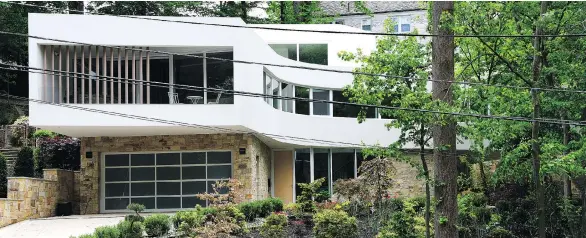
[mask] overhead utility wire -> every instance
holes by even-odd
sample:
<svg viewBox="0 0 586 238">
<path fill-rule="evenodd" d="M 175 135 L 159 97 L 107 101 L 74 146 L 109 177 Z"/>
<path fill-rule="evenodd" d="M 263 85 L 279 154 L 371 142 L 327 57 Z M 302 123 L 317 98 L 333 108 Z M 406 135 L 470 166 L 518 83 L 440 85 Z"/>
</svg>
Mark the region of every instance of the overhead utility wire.
<svg viewBox="0 0 586 238">
<path fill-rule="evenodd" d="M 155 122 L 164 124 L 194 128 L 199 129 L 203 127 L 208 127 L 214 129 L 219 129 L 228 133 L 257 134 L 272 137 L 287 139 L 294 141 L 309 142 L 316 142 L 323 145 L 330 145 L 328 146 L 339 145 L 350 146 L 363 148 L 364 147 L 368 147 L 383 148 L 379 145 L 370 145 L 336 141 L 324 140 L 299 137 L 278 135 L 266 133 L 245 131 L 233 129 L 210 126 L 205 126 L 197 124 L 176 121 L 157 118 L 134 115 L 115 112 L 105 110 L 95 109 L 72 105 L 73 104 L 60 104 L 51 102 L 12 95 L 4 93 L 0 93 L 0 95 L 9 98 L 24 101 L 34 102 L 44 104 L 61 107 L 101 114 L 145 121 Z M 440 153 L 458 156 L 463 155 L 460 153 L 456 153 L 444 151 L 437 151 Z M 417 154 L 433 155 L 433 153 L 427 153 L 426 152 Z"/>
<path fill-rule="evenodd" d="M 489 119 L 497 119 L 514 121 L 533 122 L 535 121 L 543 123 L 554 124 L 582 126 L 586 125 L 585 123 L 579 121 L 555 119 L 543 118 L 531 118 L 523 117 L 501 116 L 466 113 L 440 111 L 423 109 L 397 107 L 393 106 L 383 106 L 345 102 L 333 101 L 325 100 L 273 95 L 232 90 L 211 88 L 206 88 L 198 86 L 184 85 L 178 85 L 153 81 L 136 80 L 128 79 L 135 82 L 140 82 L 153 85 L 162 84 L 167 88 L 171 86 L 175 86 L 194 89 L 198 91 L 211 91 L 231 93 L 235 95 L 266 98 L 271 98 L 287 100 L 292 100 L 314 102 L 329 103 L 354 106 L 367 107 L 392 110 L 398 110 L 416 112 L 434 114 L 470 117 Z M 105 76 L 93 76 L 89 74 L 85 74 L 70 72 L 55 70 L 42 69 L 25 66 L 0 63 L 2 65 L 23 68 L 26 70 L 7 68 L 1 68 L 5 69 L 35 73 L 44 74 L 59 75 L 57 74 L 31 71 L 25 69 L 29 69 L 40 71 L 63 73 L 58 76 L 68 76 L 68 74 L 76 74 L 91 77 L 105 78 L 97 80 L 105 80 L 110 79 L 110 82 L 115 82 L 122 79 L 120 78 Z"/>
<path fill-rule="evenodd" d="M 444 37 L 467 38 L 523 38 L 546 37 L 582 37 L 586 36 L 586 33 L 574 34 L 553 34 L 531 35 L 506 35 L 502 34 L 488 35 L 449 35 L 409 33 L 385 33 L 367 32 L 359 31 L 355 32 L 345 31 L 318 30 L 304 29 L 287 29 L 275 27 L 240 25 L 236 25 L 213 23 L 196 22 L 166 19 L 148 18 L 153 16 L 142 16 L 122 15 L 99 13 L 86 12 L 77 10 L 34 5 L 25 3 L 13 2 L 4 2 L 9 4 L 18 5 L 41 8 L 51 10 L 55 10 L 63 12 L 74 12 L 92 15 L 98 15 L 119 17 L 144 20 L 179 23 L 222 27 L 237 28 L 266 30 L 283 31 L 306 32 L 314 33 L 335 34 L 371 35 L 378 36 L 406 36 L 429 37 Z"/>
<path fill-rule="evenodd" d="M 279 67 L 288 68 L 292 68 L 340 73 L 378 77 L 383 77 L 396 78 L 408 80 L 412 79 L 419 80 L 423 80 L 414 77 L 383 74 L 379 74 L 360 72 L 311 67 L 305 66 L 283 65 L 270 63 L 266 63 L 229 59 L 206 56 L 205 58 L 219 61 L 237 63 L 258 65 Z M 12 35 L 59 42 L 89 46 L 95 46 L 113 48 L 123 50 L 137 51 L 159 53 L 159 54 L 190 57 L 195 58 L 203 59 L 204 57 L 196 55 L 177 53 L 173 53 L 164 51 L 148 49 L 131 48 L 118 46 L 113 46 L 94 44 L 51 38 L 37 36 L 11 32 L 0 31 L 0 34 Z M 458 81 L 441 81 L 443 82 L 466 85 L 470 85 L 492 87 L 498 87 L 516 89 L 548 91 L 586 94 L 586 90 L 576 90 L 557 88 L 548 88 L 532 87 L 514 86 L 489 84 L 472 82 Z M 438 82 L 441 80 L 428 79 L 425 81 Z"/>
</svg>

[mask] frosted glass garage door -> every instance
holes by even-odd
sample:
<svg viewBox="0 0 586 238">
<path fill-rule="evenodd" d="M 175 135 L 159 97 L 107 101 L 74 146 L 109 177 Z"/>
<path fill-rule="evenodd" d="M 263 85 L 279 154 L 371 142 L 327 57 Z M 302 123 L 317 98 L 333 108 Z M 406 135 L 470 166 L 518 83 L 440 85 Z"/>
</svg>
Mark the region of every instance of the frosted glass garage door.
<svg viewBox="0 0 586 238">
<path fill-rule="evenodd" d="M 206 206 L 206 202 L 194 197 L 197 193 L 212 192 L 212 184 L 220 180 L 228 180 L 232 175 L 231 152 L 226 151 L 191 152 L 118 154 L 108 154 L 104 156 L 103 167 L 103 193 L 102 197 L 103 211 L 116 211 L 125 210 L 128 203 L 141 203 L 149 210 L 175 210 L 194 207 L 197 205 Z"/>
</svg>

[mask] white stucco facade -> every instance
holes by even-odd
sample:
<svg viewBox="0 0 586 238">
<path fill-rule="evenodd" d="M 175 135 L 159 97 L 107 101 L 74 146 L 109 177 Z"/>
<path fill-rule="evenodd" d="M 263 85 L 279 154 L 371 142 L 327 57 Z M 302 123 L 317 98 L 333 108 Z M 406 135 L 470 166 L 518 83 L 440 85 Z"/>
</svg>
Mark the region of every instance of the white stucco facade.
<svg viewBox="0 0 586 238">
<path fill-rule="evenodd" d="M 319 147 L 355 147 L 360 144 L 376 144 L 387 145 L 397 140 L 400 131 L 393 129 L 387 130 L 384 125 L 390 121 L 382 119 L 368 119 L 361 124 L 354 118 L 345 118 L 294 114 L 275 109 L 261 98 L 235 95 L 233 104 L 203 104 L 199 105 L 185 104 L 75 104 L 74 106 L 149 118 L 159 119 L 189 124 L 191 126 L 179 125 L 128 118 L 40 103 L 30 102 L 30 124 L 34 126 L 77 137 L 159 135 L 214 133 L 232 131 L 236 133 L 247 132 L 258 133 L 259 137 L 272 148 Z M 367 52 L 375 48 L 375 37 L 364 35 L 347 35 L 251 29 L 201 25 L 126 18 L 109 16 L 43 14 L 29 14 L 29 35 L 106 46 L 135 46 L 172 51 L 188 47 L 232 47 L 234 60 L 297 66 L 304 66 L 321 69 L 335 69 L 351 71 L 354 64 L 338 59 L 337 54 L 340 50 L 355 51 L 358 47 Z M 233 90 L 263 94 L 263 72 L 267 71 L 283 82 L 301 86 L 338 90 L 351 83 L 353 79 L 353 74 L 252 64 L 234 63 Z M 278 43 L 328 43 L 328 65 L 317 65 L 290 60 L 275 53 L 268 44 Z M 29 66 L 39 68 L 43 67 L 42 45 L 67 45 L 61 42 L 29 38 Z M 43 100 L 44 87 L 42 74 L 29 73 L 29 98 Z M 166 17 L 163 19 L 245 26 L 244 22 L 237 18 L 192 18 Z M 320 30 L 362 31 L 351 27 L 340 25 L 295 25 L 291 26 L 265 25 L 271 27 L 277 27 Z M 458 145 L 461 150 L 466 145 Z"/>
</svg>

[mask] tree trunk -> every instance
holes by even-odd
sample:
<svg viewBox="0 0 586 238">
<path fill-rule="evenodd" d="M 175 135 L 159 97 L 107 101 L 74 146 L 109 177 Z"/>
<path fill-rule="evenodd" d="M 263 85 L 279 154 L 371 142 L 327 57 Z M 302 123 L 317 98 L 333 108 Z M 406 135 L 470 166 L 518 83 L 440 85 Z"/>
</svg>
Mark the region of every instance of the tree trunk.
<svg viewBox="0 0 586 238">
<path fill-rule="evenodd" d="M 572 184 L 569 176 L 565 175 L 564 178 L 564 197 L 568 199 L 572 197 Z M 563 128 L 563 142 L 565 146 L 567 146 L 569 142 L 570 136 L 569 129 L 569 125 L 564 123 Z M 567 112 L 564 112 L 564 117 L 563 115 L 562 119 L 567 119 Z M 567 149 L 566 152 L 567 154 Z"/>
<path fill-rule="evenodd" d="M 434 225 L 436 238 L 457 238 L 458 234 L 456 226 L 458 213 L 457 200 L 457 159 L 455 158 L 456 148 L 456 123 L 452 119 L 445 123 L 433 126 L 434 162 L 434 171 L 435 182 L 434 195 L 437 200 L 435 211 Z M 442 23 L 440 28 L 440 22 L 448 21 L 451 17 L 444 14 L 452 15 L 454 3 L 450 1 L 433 2 L 432 21 L 433 33 L 442 36 L 434 36 L 432 39 L 432 75 L 434 78 L 432 85 L 432 98 L 451 105 L 453 104 L 453 91 L 450 89 L 451 85 L 448 81 L 454 81 L 454 45 L 453 30 L 445 26 L 450 24 Z"/>
<path fill-rule="evenodd" d="M 425 135 L 424 126 L 422 123 L 420 126 L 420 158 L 422 165 L 424 174 L 425 184 L 425 193 L 426 197 L 425 204 L 425 237 L 430 238 L 430 212 L 431 198 L 430 183 L 429 172 L 427 162 L 425 158 Z"/>
<path fill-rule="evenodd" d="M 281 24 L 285 24 L 285 3 L 284 1 L 280 1 L 279 3 L 280 7 L 280 20 Z"/>
<path fill-rule="evenodd" d="M 532 148 L 531 152 L 532 156 L 533 176 L 533 180 L 537 197 L 538 223 L 538 238 L 545 238 L 545 225 L 544 194 L 540 177 L 540 155 L 539 134 L 540 125 L 538 121 L 533 121 L 532 126 Z M 532 68 L 533 72 L 533 87 L 539 87 L 541 68 L 543 61 L 542 54 L 543 50 L 541 37 L 534 37 L 534 41 L 533 44 L 535 51 Z M 540 117 L 540 107 L 539 92 L 536 90 L 532 90 L 533 118 L 536 119 Z M 540 19 L 546 13 L 548 2 L 542 0 L 541 5 L 541 13 Z M 543 31 L 541 25 L 537 24 L 535 32 L 535 35 L 542 35 Z"/>
</svg>

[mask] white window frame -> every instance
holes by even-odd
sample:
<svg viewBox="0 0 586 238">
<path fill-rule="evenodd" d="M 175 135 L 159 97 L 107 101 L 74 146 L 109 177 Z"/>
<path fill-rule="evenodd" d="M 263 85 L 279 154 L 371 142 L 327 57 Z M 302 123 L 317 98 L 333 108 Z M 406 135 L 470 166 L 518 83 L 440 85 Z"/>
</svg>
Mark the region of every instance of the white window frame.
<svg viewBox="0 0 586 238">
<path fill-rule="evenodd" d="M 176 182 L 180 183 L 180 195 L 161 195 L 160 197 L 180 197 L 180 206 L 183 207 L 182 202 L 182 198 L 188 196 L 194 196 L 192 195 L 182 195 L 182 183 L 192 181 L 206 181 L 206 192 L 209 192 L 207 183 L 210 181 L 228 181 L 228 179 L 207 179 L 207 167 L 212 166 L 224 166 L 229 165 L 231 173 L 230 177 L 234 176 L 233 166 L 234 154 L 232 150 L 182 150 L 180 151 L 151 151 L 129 152 L 102 152 L 100 156 L 100 175 L 100 196 L 99 194 L 100 213 L 112 213 L 129 212 L 125 209 L 117 210 L 105 210 L 105 184 L 106 186 L 105 177 L 105 171 L 107 167 L 105 165 L 105 159 L 106 155 L 113 155 L 122 154 L 129 155 L 129 166 L 108 166 L 108 168 L 129 168 L 129 181 L 121 181 L 107 182 L 110 183 L 125 183 L 132 184 L 131 177 L 131 168 L 148 168 L 152 167 L 155 168 L 155 180 L 151 180 L 139 181 L 142 182 L 155 182 L 155 194 L 151 196 L 125 196 L 107 197 L 110 198 L 127 198 L 131 199 L 131 197 L 155 197 L 155 208 L 157 205 L 157 182 L 165 181 L 172 182 Z M 206 167 L 206 179 L 183 179 L 182 172 L 183 169 L 182 158 L 183 153 L 191 153 L 195 152 L 206 152 L 206 164 L 191 164 L 184 167 L 191 167 L 202 166 Z M 156 167 L 180 167 L 180 180 L 156 180 Z M 141 166 L 134 166 L 130 165 L 131 161 L 130 156 L 133 154 L 155 154 L 155 165 Z M 156 154 L 163 154 L 165 153 L 179 153 L 180 157 L 180 165 L 156 165 Z M 207 152 L 230 152 L 230 163 L 210 164 L 207 163 Z M 158 209 L 145 209 L 146 212 L 170 212 L 189 209 L 193 209 L 190 207 L 188 208 Z M 129 186 L 129 192 L 131 193 L 132 186 Z"/>
<path fill-rule="evenodd" d="M 394 33 L 408 33 L 413 31 L 413 28 L 410 16 L 406 15 L 399 15 L 397 16 L 392 16 L 391 18 L 397 25 L 397 31 Z M 401 26 L 403 24 L 409 24 L 410 28 L 410 30 L 408 31 L 402 31 Z M 394 29 L 394 24 L 393 27 Z"/>
<path fill-rule="evenodd" d="M 361 28 L 359 29 L 363 30 L 368 31 L 372 31 L 372 18 L 368 17 L 370 18 L 365 18 L 361 19 Z M 370 28 L 370 30 L 365 30 L 364 27 L 365 26 L 369 26 Z M 368 24 L 365 24 L 366 23 Z"/>
</svg>

